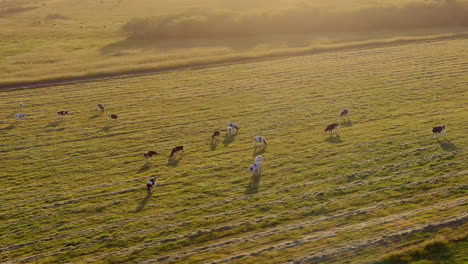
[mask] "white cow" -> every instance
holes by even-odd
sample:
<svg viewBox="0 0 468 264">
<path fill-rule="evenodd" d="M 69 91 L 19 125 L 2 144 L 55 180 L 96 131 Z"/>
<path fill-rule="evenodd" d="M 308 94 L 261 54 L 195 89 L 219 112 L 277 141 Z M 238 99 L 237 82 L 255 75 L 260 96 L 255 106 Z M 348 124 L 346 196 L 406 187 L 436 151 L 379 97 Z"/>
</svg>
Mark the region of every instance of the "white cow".
<svg viewBox="0 0 468 264">
<path fill-rule="evenodd" d="M 240 133 L 239 132 L 240 127 L 235 123 L 233 122 L 231 122 L 227 124 L 227 127 L 230 127 L 232 129 L 236 129 L 236 133 Z"/>
<path fill-rule="evenodd" d="M 24 120 L 26 116 L 26 114 L 22 113 L 18 113 L 14 116 L 19 120 Z"/>
<path fill-rule="evenodd" d="M 231 137 L 233 134 L 233 128 L 228 126 L 227 129 L 227 137 Z"/>
<path fill-rule="evenodd" d="M 254 139 L 254 147 L 257 147 L 257 143 L 263 143 L 264 147 L 268 146 L 267 145 L 267 142 L 265 138 L 266 137 L 260 136 L 256 136 Z"/>
<path fill-rule="evenodd" d="M 262 156 L 258 155 L 255 159 L 254 163 L 253 164 L 249 166 L 249 172 L 253 174 L 254 175 L 259 175 L 261 174 L 262 164 L 263 160 L 264 160 Z"/>
<path fill-rule="evenodd" d="M 261 173 L 261 167 L 262 167 L 261 163 L 252 163 L 254 164 L 250 165 L 248 169 L 250 173 L 254 175 L 254 176 L 262 174 Z"/>
<path fill-rule="evenodd" d="M 258 155 L 255 159 L 254 163 L 262 164 L 262 163 L 264 159 L 261 155 Z"/>
</svg>

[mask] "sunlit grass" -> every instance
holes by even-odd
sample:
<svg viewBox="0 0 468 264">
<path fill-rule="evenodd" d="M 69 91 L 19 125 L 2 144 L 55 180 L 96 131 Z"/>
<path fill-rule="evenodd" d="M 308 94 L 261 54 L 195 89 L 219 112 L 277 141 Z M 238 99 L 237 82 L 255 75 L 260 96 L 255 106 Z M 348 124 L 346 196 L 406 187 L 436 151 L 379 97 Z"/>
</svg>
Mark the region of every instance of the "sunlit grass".
<svg viewBox="0 0 468 264">
<path fill-rule="evenodd" d="M 409 243 L 418 243 L 436 236 L 466 232 L 466 224 L 436 228 L 439 223 L 466 216 L 466 155 L 465 94 L 467 79 L 466 39 L 429 41 L 356 49 L 331 51 L 302 56 L 163 73 L 135 78 L 123 78 L 27 90 L 0 91 L 0 160 L 0 228 L 1 262 L 136 262 L 150 260 L 159 262 L 202 263 L 223 260 L 242 263 L 282 262 L 327 253 L 330 263 L 350 254 L 353 260 L 379 260 L 385 254 Z M 268 138 L 263 174 L 258 184 L 252 184 L 247 168 L 257 154 L 253 148 L 253 137 L 260 134 Z M 210 144 L 211 133 L 233 121 L 238 122 L 242 131 L 233 141 L 223 140 L 215 149 Z M 338 116 L 343 107 L 351 110 L 351 122 L 343 123 L 338 138 L 331 139 L 322 131 L 330 122 L 341 122 Z M 187 154 L 176 163 L 168 163 L 169 152 L 175 145 L 185 145 Z M 145 183 L 152 174 L 161 176 L 154 195 L 146 198 Z M 446 137 L 437 139 L 430 133 L 433 126 L 443 124 L 448 128 Z M 142 154 L 150 149 L 162 153 L 147 164 Z M 395 240 L 389 245 L 367 243 L 367 238 L 382 241 L 383 235 Z M 19 111 L 28 113 L 27 121 L 14 121 L 14 114 Z M 68 110 L 74 113 L 58 121 L 55 111 Z M 99 114 L 95 108 L 97 102 L 106 105 L 106 114 Z M 108 113 L 119 114 L 119 120 L 111 123 L 106 117 Z M 22 111 L 16 107 L 20 101 L 26 106 Z M 423 228 L 429 224 L 436 226 L 429 231 Z M 401 230 L 409 232 L 398 237 Z"/>
</svg>

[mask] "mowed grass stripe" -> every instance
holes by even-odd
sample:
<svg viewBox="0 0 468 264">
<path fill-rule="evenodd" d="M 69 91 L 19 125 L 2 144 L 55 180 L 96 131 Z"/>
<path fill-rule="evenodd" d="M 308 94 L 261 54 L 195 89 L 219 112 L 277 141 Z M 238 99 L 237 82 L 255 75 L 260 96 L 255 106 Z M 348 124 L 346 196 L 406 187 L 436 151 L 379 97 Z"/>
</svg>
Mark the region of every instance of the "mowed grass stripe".
<svg viewBox="0 0 468 264">
<path fill-rule="evenodd" d="M 463 151 L 466 140 L 461 135 L 467 132 L 463 108 L 463 93 L 467 81 L 464 68 L 458 67 L 468 60 L 462 53 L 464 41 L 447 41 L 437 47 L 427 43 L 375 49 L 368 51 L 351 51 L 187 71 L 172 72 L 153 76 L 47 88 L 48 94 L 38 90 L 6 92 L 0 94 L 9 103 L 28 98 L 24 111 L 35 109 L 30 119 L 0 133 L 0 137 L 5 143 L 0 148 L 6 174 L 1 180 L 8 191 L 4 197 L 9 205 L 1 208 L 2 215 L 17 226 L 15 238 L 7 236 L 9 243 L 44 237 L 51 226 L 67 235 L 46 245 L 51 248 L 78 238 L 76 234 L 85 231 L 77 243 L 79 254 L 86 255 L 105 245 L 105 251 L 144 246 L 144 240 L 153 241 L 191 232 L 193 228 L 202 230 L 235 223 L 240 219 L 248 222 L 260 219 L 271 211 L 293 213 L 316 203 L 310 194 L 321 188 L 333 188 L 336 179 L 346 183 L 348 176 L 350 183 L 362 181 L 359 174 L 378 181 L 352 189 L 359 194 L 393 185 L 397 186 L 461 169 L 466 158 Z M 249 177 L 245 169 L 253 159 L 252 138 L 256 134 L 266 135 L 270 145 L 265 154 L 267 161 L 257 194 L 247 194 Z M 178 144 L 188 144 L 188 153 L 176 167 L 167 166 L 165 158 L 157 157 L 147 169 L 141 153 L 151 147 L 167 156 L 169 149 Z M 214 129 L 223 128 L 228 121 L 237 121 L 241 126 L 241 134 L 229 145 L 220 144 L 216 150 L 210 151 L 209 138 Z M 352 126 L 341 128 L 341 143 L 328 142 L 323 134 L 324 125 L 338 120 L 337 116 L 343 107 L 350 107 L 352 114 Z M 135 212 L 144 197 L 142 184 L 148 176 L 155 173 L 163 176 L 160 182 L 164 184 L 141 212 Z M 449 142 L 434 140 L 430 134 L 431 126 L 440 122 L 449 124 Z M 110 126 L 105 117 L 96 116 L 95 103 L 104 103 L 109 108 L 105 111 L 119 114 L 123 118 Z M 153 221 L 165 227 L 184 222 L 188 223 L 164 233 L 150 231 L 158 228 L 145 227 Z M 318 186 L 295 188 L 292 196 L 281 191 L 283 187 L 298 185 L 316 180 Z M 55 111 L 64 109 L 76 112 L 55 126 Z M 147 259 L 152 257 L 143 252 L 123 251 L 121 258 Z M 331 205 L 339 211 L 346 208 L 337 205 L 353 193 L 343 193 L 331 198 Z M 24 219 L 35 220 L 36 233 L 26 238 Z M 115 244 L 92 238 L 108 229 Z M 35 179 L 31 189 L 16 188 L 25 178 Z M 8 103 L 0 105 L 11 119 L 16 110 Z M 59 252 L 68 252 L 68 247 L 47 253 L 53 257 L 67 257 Z M 465 177 L 461 174 L 445 184 L 456 186 Z M 414 196 L 434 189 L 437 185 L 420 190 L 415 186 Z M 19 201 L 20 210 L 15 214 L 10 212 L 15 200 Z M 241 202 L 223 202 L 246 196 L 250 198 Z M 24 255 L 31 247 L 26 245 L 17 255 Z M 195 246 L 206 242 L 196 240 L 188 244 Z M 222 211 L 239 213 L 236 219 L 233 214 L 223 215 Z M 428 69 L 438 74 L 424 77 Z M 266 211 L 259 210 L 269 203 L 273 205 Z M 409 190 L 399 190 L 392 195 L 401 195 Z M 78 245 L 95 245 L 87 250 Z M 64 216 L 70 225 L 58 220 Z M 442 55 L 452 60 L 441 61 Z M 257 232 L 256 227 L 244 232 Z M 259 211 L 251 209 L 258 203 Z M 393 199 L 391 194 L 381 199 Z M 32 252 L 42 252 L 41 247 Z"/>
</svg>

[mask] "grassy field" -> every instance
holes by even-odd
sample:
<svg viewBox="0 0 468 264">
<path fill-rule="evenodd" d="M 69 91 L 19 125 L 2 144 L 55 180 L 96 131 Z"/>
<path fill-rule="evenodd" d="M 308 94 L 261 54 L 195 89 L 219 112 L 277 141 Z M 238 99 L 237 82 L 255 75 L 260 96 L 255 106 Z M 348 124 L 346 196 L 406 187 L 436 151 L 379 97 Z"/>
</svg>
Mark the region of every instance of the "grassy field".
<svg viewBox="0 0 468 264">
<path fill-rule="evenodd" d="M 0 263 L 130 263 L 280 263 L 284 262 L 369 263 L 381 260 L 388 254 L 429 240 L 459 238 L 467 234 L 467 114 L 468 56 L 466 39 L 459 39 L 321 53 L 314 55 L 169 72 L 135 78 L 124 78 L 52 87 L 0 92 Z M 223 139 L 218 146 L 210 146 L 211 133 L 233 121 L 241 125 L 241 133 L 232 140 Z M 338 115 L 343 108 L 351 109 L 351 122 L 342 123 L 338 138 L 330 138 L 322 132 L 326 125 L 339 121 Z M 265 157 L 262 177 L 252 179 L 246 169 L 258 153 Z M 184 145 L 187 153 L 183 158 L 168 163 L 169 152 L 175 145 Z M 152 175 L 161 176 L 153 197 L 146 196 L 145 182 Z M 254 152 L 253 137 L 257 135 L 265 135 L 269 144 L 265 151 Z M 94 109 L 98 102 L 106 105 L 106 114 L 119 114 L 119 120 L 113 123 Z M 14 115 L 20 102 L 24 102 L 28 120 L 15 122 Z M 447 125 L 447 137 L 437 139 L 430 130 L 437 125 Z M 163 153 L 147 164 L 142 154 L 150 149 Z M 55 111 L 66 110 L 74 113 L 58 121 Z M 452 263 L 462 263 L 459 258 L 467 253 L 465 248 Z"/>
<path fill-rule="evenodd" d="M 331 1 L 311 0 L 307 1 L 291 0 L 264 0 L 236 1 L 237 5 L 227 0 L 104 0 L 100 1 L 90 0 L 6 0 L 0 2 L 0 79 L 0 86 L 12 84 L 36 82 L 36 81 L 100 75 L 107 73 L 123 72 L 224 61 L 234 58 L 254 58 L 261 55 L 266 56 L 272 51 L 279 52 L 290 49 L 305 48 L 354 41 L 365 41 L 373 39 L 392 38 L 404 36 L 409 37 L 468 32 L 466 27 L 403 29 L 361 33 L 350 32 L 338 34 L 334 32 L 300 35 L 229 38 L 215 41 L 206 39 L 150 41 L 129 41 L 121 31 L 122 26 L 134 18 L 175 14 L 191 8 L 241 10 L 264 10 L 294 6 L 302 1 L 320 10 L 350 10 L 362 8 L 389 5 L 388 1 L 378 0 L 337 0 Z M 392 7 L 421 0 L 400 0 L 391 2 Z"/>
</svg>

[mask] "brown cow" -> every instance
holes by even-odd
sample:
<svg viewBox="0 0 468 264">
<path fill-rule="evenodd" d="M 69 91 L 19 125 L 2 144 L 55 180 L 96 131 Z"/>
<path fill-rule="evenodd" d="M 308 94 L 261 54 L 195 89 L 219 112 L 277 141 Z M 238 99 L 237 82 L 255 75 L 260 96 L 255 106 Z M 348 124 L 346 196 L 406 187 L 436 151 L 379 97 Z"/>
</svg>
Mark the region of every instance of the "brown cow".
<svg viewBox="0 0 468 264">
<path fill-rule="evenodd" d="M 341 118 L 343 119 L 349 116 L 350 115 L 350 111 L 347 109 L 343 109 L 343 110 L 340 115 Z"/>
<path fill-rule="evenodd" d="M 171 153 L 169 157 L 171 157 L 171 158 L 175 156 L 178 152 L 180 152 L 184 153 L 184 147 L 182 146 L 178 146 L 173 148 Z"/>
<path fill-rule="evenodd" d="M 328 125 L 325 130 L 325 133 L 328 132 L 331 134 L 334 133 L 336 133 L 338 129 L 338 123 L 335 123 Z"/>
<path fill-rule="evenodd" d="M 108 117 L 109 120 L 113 119 L 111 120 L 117 120 L 118 118 L 118 116 L 114 114 L 109 114 Z"/>
</svg>

